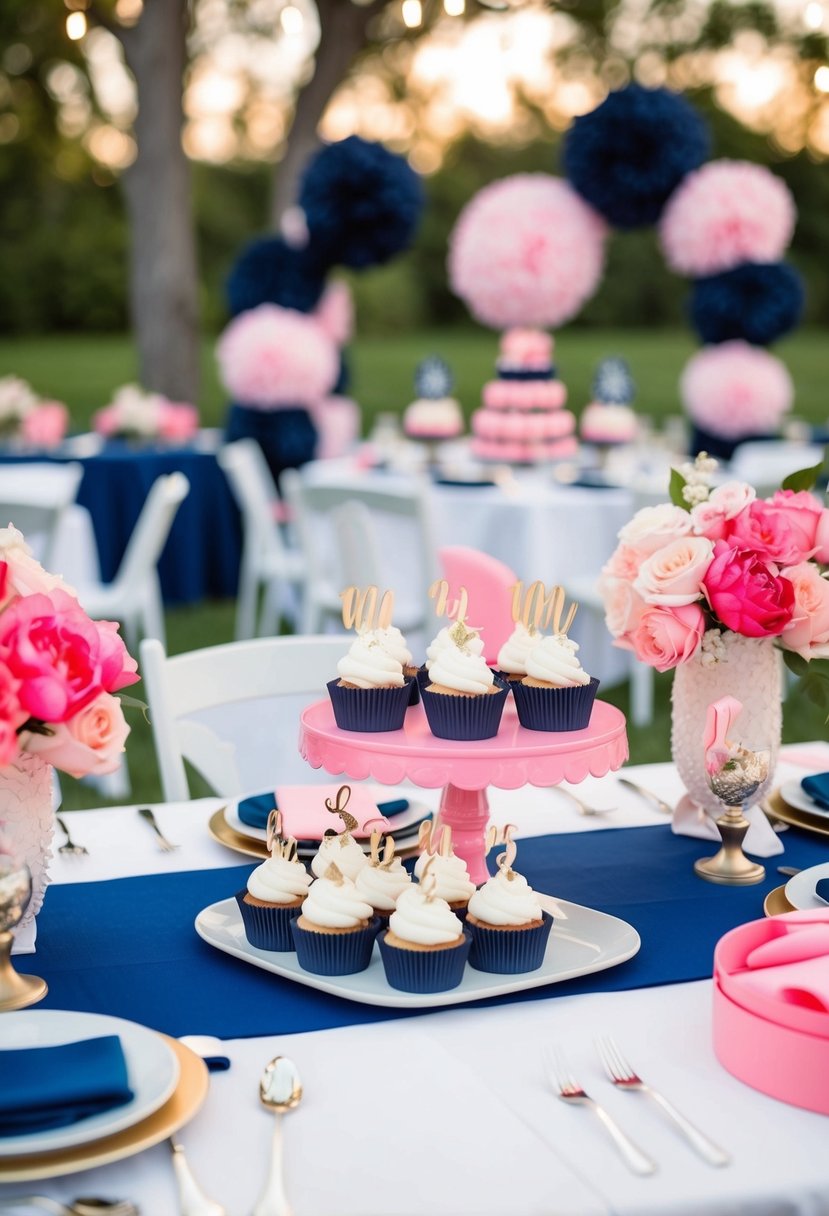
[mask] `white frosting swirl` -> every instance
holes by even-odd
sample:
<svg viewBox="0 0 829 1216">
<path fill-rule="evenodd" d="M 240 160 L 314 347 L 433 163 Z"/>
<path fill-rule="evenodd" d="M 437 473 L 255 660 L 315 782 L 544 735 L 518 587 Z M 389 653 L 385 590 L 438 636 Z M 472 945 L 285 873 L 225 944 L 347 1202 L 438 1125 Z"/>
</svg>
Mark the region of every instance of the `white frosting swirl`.
<svg viewBox="0 0 829 1216">
<path fill-rule="evenodd" d="M 321 878 L 332 861 L 345 876 L 352 880 L 356 879 L 358 873 L 368 864 L 368 859 L 362 849 L 348 832 L 337 835 L 323 837 L 318 850 L 311 861 L 311 869 L 316 878 Z"/>
<path fill-rule="evenodd" d="M 540 640 L 542 636 L 534 626 L 529 628 L 519 621 L 515 625 L 513 632 L 499 650 L 497 664 L 499 669 L 510 674 L 527 675 L 527 661 L 530 653 Z"/>
<path fill-rule="evenodd" d="M 358 873 L 355 883 L 358 892 L 371 903 L 374 908 L 384 912 L 393 910 L 399 896 L 411 883 L 411 877 L 399 858 L 395 858 L 388 868 L 368 864 Z"/>
<path fill-rule="evenodd" d="M 474 893 L 469 902 L 469 913 L 477 919 L 488 924 L 498 926 L 523 925 L 542 919 L 542 909 L 537 896 L 523 876 L 513 871 L 500 870 Z"/>
<path fill-rule="evenodd" d="M 457 646 L 450 634 L 455 625 L 451 625 L 442 628 L 427 648 L 425 667 L 430 671 L 432 663 L 444 649 Z M 478 634 L 466 641 L 465 648 L 473 654 L 482 655 L 484 650 L 484 643 Z"/>
<path fill-rule="evenodd" d="M 292 903 L 299 897 L 303 897 L 307 892 L 311 879 L 303 864 L 297 860 L 289 860 L 273 855 L 252 871 L 247 880 L 247 889 L 251 896 L 264 902 L 283 905 Z"/>
<path fill-rule="evenodd" d="M 395 910 L 390 917 L 389 928 L 400 939 L 414 944 L 436 946 L 456 941 L 462 936 L 463 926 L 445 900 L 433 897 L 428 900 L 420 886 L 411 885 L 399 895 Z"/>
<path fill-rule="evenodd" d="M 570 687 L 589 684 L 591 677 L 583 669 L 577 657 L 578 645 L 564 634 L 555 634 L 542 638 L 529 654 L 527 661 L 527 675 L 531 677 L 559 687 Z"/>
<path fill-rule="evenodd" d="M 352 929 L 358 927 L 360 923 L 372 919 L 374 915 L 373 907 L 363 899 L 350 879 L 343 877 L 341 882 L 322 877 L 314 881 L 302 906 L 301 912 L 310 922 L 323 928 L 337 928 Z"/>
<path fill-rule="evenodd" d="M 404 636 L 396 626 L 390 626 L 384 629 L 377 628 L 369 636 L 387 653 L 400 663 L 402 667 L 412 665 L 412 653 L 408 648 Z"/>
<path fill-rule="evenodd" d="M 436 896 L 451 903 L 463 900 L 468 900 L 475 890 L 475 885 L 470 878 L 465 860 L 453 854 L 446 856 L 423 853 L 418 857 L 414 870 L 415 877 L 421 881 L 425 866 L 431 861 L 429 872 L 434 878 L 436 883 L 434 892 Z"/>
<path fill-rule="evenodd" d="M 382 647 L 373 633 L 359 634 L 354 640 L 348 652 L 337 664 L 338 673 L 343 681 L 362 689 L 400 687 L 404 682 L 401 662 Z"/>
<path fill-rule="evenodd" d="M 479 695 L 486 693 L 493 685 L 494 676 L 482 655 L 475 653 L 469 649 L 454 644 L 441 650 L 432 663 L 429 672 L 431 682 L 464 694 Z"/>
</svg>

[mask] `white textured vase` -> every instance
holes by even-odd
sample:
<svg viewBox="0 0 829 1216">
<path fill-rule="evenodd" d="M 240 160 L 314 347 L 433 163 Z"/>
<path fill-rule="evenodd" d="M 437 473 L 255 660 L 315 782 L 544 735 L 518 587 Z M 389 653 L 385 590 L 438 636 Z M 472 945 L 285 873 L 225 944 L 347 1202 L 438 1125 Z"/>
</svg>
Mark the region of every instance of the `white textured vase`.
<svg viewBox="0 0 829 1216">
<path fill-rule="evenodd" d="M 672 693 L 672 755 L 684 785 L 693 799 L 716 818 L 723 812 L 722 803 L 713 795 L 706 778 L 703 754 L 703 742 L 708 704 L 726 695 L 734 696 L 742 703 L 743 709 L 732 730 L 733 742 L 756 748 L 768 745 L 771 755 L 769 777 L 752 801 L 760 801 L 772 787 L 782 729 L 782 678 L 780 654 L 771 639 L 752 639 L 727 631 L 711 630 L 703 638 L 703 645 L 692 659 L 676 668 Z"/>
<path fill-rule="evenodd" d="M 42 906 L 48 879 L 48 866 L 52 856 L 51 847 L 54 829 L 54 814 L 52 768 L 36 755 L 22 753 L 13 763 L 0 769 L 0 836 L 5 850 L 27 865 L 32 874 L 32 897 L 17 930 L 29 924 L 35 917 Z"/>
</svg>

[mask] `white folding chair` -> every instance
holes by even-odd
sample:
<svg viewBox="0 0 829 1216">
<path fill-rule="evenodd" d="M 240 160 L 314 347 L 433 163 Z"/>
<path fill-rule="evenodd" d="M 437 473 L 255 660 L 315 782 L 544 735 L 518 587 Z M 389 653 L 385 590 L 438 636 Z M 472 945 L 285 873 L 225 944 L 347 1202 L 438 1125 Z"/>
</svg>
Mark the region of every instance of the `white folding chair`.
<svg viewBox="0 0 829 1216">
<path fill-rule="evenodd" d="M 189 492 L 189 482 L 182 472 L 175 472 L 158 478 L 151 487 L 129 540 L 122 560 L 112 582 L 77 587 L 78 598 L 89 615 L 97 619 L 112 619 L 122 622 L 127 647 L 136 648 L 140 636 L 165 639 L 163 606 L 157 568 L 157 564 L 170 533 L 179 506 Z"/>
<path fill-rule="evenodd" d="M 11 523 L 22 533 L 38 558 L 47 569 L 53 570 L 55 561 L 55 544 L 62 521 L 75 500 L 83 473 L 83 466 L 76 462 L 67 463 L 34 462 L 30 463 L 0 465 L 0 528 Z"/>
<path fill-rule="evenodd" d="M 307 578 L 307 565 L 301 553 L 286 546 L 276 517 L 280 502 L 273 479 L 259 444 L 253 439 L 242 439 L 221 448 L 216 456 L 225 473 L 242 516 L 243 536 L 235 630 L 237 640 L 272 634 L 277 631 L 282 592 L 286 585 L 298 589 L 303 596 Z M 261 616 L 257 621 L 259 594 L 264 587 L 264 597 Z"/>
<path fill-rule="evenodd" d="M 384 550 L 376 539 L 380 526 L 396 528 L 401 522 L 408 529 L 406 541 L 397 543 L 393 537 L 389 544 L 405 548 L 408 567 L 419 590 L 416 601 L 407 603 L 399 598 L 395 608 L 395 624 L 404 631 L 423 629 L 435 619 L 427 589 L 438 575 L 438 568 L 426 487 L 416 482 L 409 491 L 383 490 L 348 482 L 313 484 L 298 470 L 286 470 L 280 479 L 283 492 L 291 507 L 298 541 L 307 561 L 309 579 L 302 633 L 318 633 L 329 620 L 339 620 L 342 605 L 338 594 L 342 587 L 360 579 L 349 577 L 361 568 L 370 569 L 374 576 L 371 581 L 393 589 L 397 580 L 383 559 Z M 331 540 L 338 517 L 340 528 L 357 532 L 356 541 L 343 552 Z M 357 513 L 335 516 L 335 511 L 355 503 L 361 504 L 363 510 Z M 364 527 L 364 551 L 360 554 L 359 529 L 361 522 Z"/>
<path fill-rule="evenodd" d="M 188 761 L 221 797 L 232 797 L 277 783 L 309 783 L 314 775 L 297 751 L 298 717 L 302 707 L 327 695 L 326 683 L 336 676 L 336 664 L 345 651 L 343 636 L 281 637 L 233 642 L 168 657 L 160 640 L 146 638 L 140 646 L 140 661 L 164 797 L 168 801 L 184 801 L 190 797 L 184 761 Z"/>
</svg>

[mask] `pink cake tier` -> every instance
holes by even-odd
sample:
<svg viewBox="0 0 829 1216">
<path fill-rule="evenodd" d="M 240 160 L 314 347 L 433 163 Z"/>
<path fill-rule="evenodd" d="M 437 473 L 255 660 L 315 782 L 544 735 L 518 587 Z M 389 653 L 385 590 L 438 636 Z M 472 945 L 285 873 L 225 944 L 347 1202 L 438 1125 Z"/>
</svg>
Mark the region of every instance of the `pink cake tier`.
<svg viewBox="0 0 829 1216">
<path fill-rule="evenodd" d="M 428 399 L 424 398 L 412 402 L 405 410 L 403 420 L 403 429 L 405 434 L 414 439 L 444 439 L 455 438 L 463 433 L 464 425 L 463 415 L 459 403 L 452 398 Z"/>
<path fill-rule="evenodd" d="M 636 437 L 638 429 L 637 417 L 633 409 L 629 406 L 622 404 L 592 402 L 584 409 L 580 422 L 580 434 L 585 442 L 605 445 L 620 444 L 632 442 Z"/>
<path fill-rule="evenodd" d="M 469 742 L 442 740 L 432 735 L 421 704 L 408 709 L 402 730 L 377 734 L 342 731 L 336 726 L 328 699 L 306 708 L 301 715 L 299 749 L 311 767 L 357 779 L 371 778 L 383 784 L 395 785 L 406 779 L 423 788 L 443 788 L 438 821 L 452 826 L 455 851 L 466 860 L 472 880 L 479 884 L 488 877 L 485 861 L 484 838 L 489 815 L 486 787 L 490 785 L 511 790 L 529 784 L 545 788 L 566 781 L 577 784 L 589 775 L 600 777 L 620 768 L 629 756 L 624 715 L 617 708 L 599 700 L 595 701 L 589 725 L 584 730 L 558 733 L 529 731 L 520 726 L 513 702 L 508 701 L 496 738 Z"/>
<path fill-rule="evenodd" d="M 483 387 L 482 400 L 485 409 L 495 411 L 556 411 L 563 408 L 567 400 L 567 390 L 561 381 L 553 379 L 535 379 L 513 380 L 504 379 L 487 382 Z"/>
</svg>

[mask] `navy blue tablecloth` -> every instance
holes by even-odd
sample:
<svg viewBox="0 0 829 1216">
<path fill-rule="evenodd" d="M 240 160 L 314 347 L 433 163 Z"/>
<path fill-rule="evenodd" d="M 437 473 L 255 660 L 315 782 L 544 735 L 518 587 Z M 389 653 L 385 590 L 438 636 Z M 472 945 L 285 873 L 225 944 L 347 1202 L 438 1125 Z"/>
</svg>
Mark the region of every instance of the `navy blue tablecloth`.
<svg viewBox="0 0 829 1216">
<path fill-rule="evenodd" d="M 108 442 L 100 453 L 86 457 L 0 453 L 0 463 L 40 462 L 44 460 L 77 461 L 85 469 L 76 500 L 88 510 L 92 518 L 103 580 L 112 580 L 152 483 L 160 476 L 177 470 L 185 474 L 190 482 L 190 492 L 179 509 L 159 564 L 162 593 L 166 603 L 192 603 L 207 598 L 232 597 L 236 594 L 241 546 L 241 527 L 238 511 L 225 477 L 214 454 L 189 448 L 137 447 L 118 441 Z"/>
<path fill-rule="evenodd" d="M 107 1013 L 135 1020 L 169 1034 L 206 1033 L 226 1038 L 307 1031 L 409 1016 L 408 1012 L 351 1002 L 273 975 L 216 950 L 199 939 L 193 926 L 198 911 L 241 890 L 252 866 L 247 866 L 51 887 L 38 918 L 37 955 L 17 960 L 48 980 L 49 993 L 41 1007 Z M 533 838 L 519 843 L 518 866 L 536 889 L 619 916 L 637 929 L 643 942 L 639 953 L 625 963 L 603 972 L 492 1001 L 474 1003 L 474 1007 L 525 999 L 551 999 L 574 993 L 622 990 L 710 977 L 715 943 L 733 926 L 762 917 L 764 895 L 782 881 L 771 859 L 766 882 L 746 889 L 712 885 L 693 875 L 693 860 L 714 851 L 711 843 L 672 835 L 668 825 Z M 802 868 L 828 860 L 829 842 L 790 831 L 786 835 L 785 863 Z"/>
</svg>

